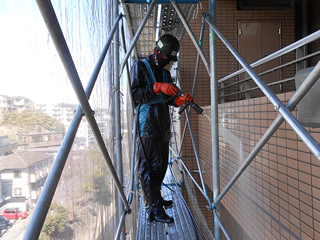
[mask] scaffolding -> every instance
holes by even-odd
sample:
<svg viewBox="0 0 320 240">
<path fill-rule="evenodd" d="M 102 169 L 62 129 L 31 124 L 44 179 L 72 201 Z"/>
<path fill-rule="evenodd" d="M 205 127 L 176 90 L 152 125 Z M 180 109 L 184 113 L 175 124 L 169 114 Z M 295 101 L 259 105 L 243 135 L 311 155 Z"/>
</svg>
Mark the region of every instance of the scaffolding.
<svg viewBox="0 0 320 240">
<path fill-rule="evenodd" d="M 171 145 L 171 161 L 176 162 L 189 176 L 208 202 L 208 208 L 213 212 L 214 218 L 215 239 L 221 239 L 221 230 L 227 239 L 231 239 L 226 229 L 220 220 L 219 203 L 271 137 L 284 121 L 286 121 L 317 159 L 320 160 L 320 148 L 319 144 L 294 116 L 291 112 L 320 77 L 320 62 L 316 66 L 286 105 L 276 96 L 253 69 L 257 66 L 298 48 L 320 37 L 320 30 L 314 33 L 250 65 L 246 62 L 215 26 L 216 4 L 214 0 L 210 1 L 209 15 L 202 13 L 203 23 L 206 22 L 210 28 L 210 61 L 208 61 L 201 47 L 201 41 L 197 40 L 188 23 L 189 14 L 183 13 L 177 1 L 173 0 L 164 4 L 174 10 L 178 17 L 176 22 L 182 23 L 177 29 L 177 35 L 182 39 L 183 31 L 187 32 L 198 53 L 192 94 L 196 86 L 198 63 L 201 57 L 210 78 L 211 88 L 211 117 L 207 116 L 211 123 L 213 188 L 213 202 L 211 202 L 207 192 L 189 118 L 190 109 L 185 109 L 186 121 L 182 141 L 183 142 L 186 125 L 188 125 L 201 181 L 201 185 L 195 180 L 183 161 L 181 154 L 182 142 L 180 147 L 174 132 L 175 148 Z M 39 235 L 44 222 L 51 202 L 82 117 L 85 116 L 91 128 L 108 167 L 110 171 L 119 194 L 119 201 L 124 205 L 119 214 L 119 224 L 115 238 L 120 240 L 126 215 L 131 213 L 130 205 L 132 201 L 132 194 L 134 190 L 135 156 L 136 146 L 133 144 L 130 191 L 127 197 L 124 192 L 121 177 L 121 169 L 116 169 L 113 165 L 94 116 L 94 112 L 91 108 L 88 101 L 103 62 L 112 40 L 117 31 L 119 21 L 125 16 L 121 13 L 115 17 L 114 23 L 102 53 L 91 76 L 87 88 L 83 88 L 55 14 L 54 10 L 49 0 L 37 0 L 38 5 L 60 57 L 67 72 L 80 104 L 77 109 L 44 187 L 27 230 L 24 236 L 25 240 L 37 239 Z M 256 145 L 224 189 L 220 193 L 219 172 L 219 148 L 218 105 L 218 84 L 246 71 L 274 106 L 274 111 L 280 113 Z M 150 33 L 155 34 L 156 23 L 155 14 L 158 1 L 154 0 L 150 3 L 134 4 L 134 7 L 140 6 L 145 12 L 145 17 L 137 24 L 140 26 L 129 26 L 134 29 L 131 33 L 132 42 L 120 66 L 119 74 L 116 78 L 120 77 L 127 65 L 128 59 L 135 48 L 136 59 L 143 58 L 153 45 L 147 45 L 155 39 L 145 39 L 142 33 L 147 28 L 146 35 Z M 218 37 L 242 66 L 242 69 L 222 79 L 217 80 L 216 51 L 216 36 Z M 123 4 L 127 16 L 130 11 L 128 5 Z M 153 22 L 148 21 L 153 11 Z M 175 116 L 172 111 L 172 127 Z M 177 73 L 177 82 L 179 82 L 179 73 Z M 200 39 L 204 36 L 202 31 Z M 136 137 L 134 133 L 133 143 Z M 121 166 L 121 156 L 119 160 Z"/>
</svg>

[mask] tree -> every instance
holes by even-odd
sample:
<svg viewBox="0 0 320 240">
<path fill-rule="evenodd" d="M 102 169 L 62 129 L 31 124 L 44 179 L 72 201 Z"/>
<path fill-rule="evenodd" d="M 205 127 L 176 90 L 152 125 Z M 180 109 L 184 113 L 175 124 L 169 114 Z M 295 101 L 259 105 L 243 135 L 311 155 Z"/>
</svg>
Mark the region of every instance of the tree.
<svg viewBox="0 0 320 240">
<path fill-rule="evenodd" d="M 66 208 L 55 203 L 52 203 L 49 210 L 40 235 L 40 240 L 52 239 L 54 235 L 58 233 L 62 233 L 68 225 L 68 212 Z"/>
<path fill-rule="evenodd" d="M 64 126 L 60 122 L 46 114 L 41 112 L 34 112 L 26 110 L 26 111 L 19 112 L 13 111 L 15 112 L 4 112 L 0 121 L 1 126 L 2 125 L 13 126 L 30 127 L 34 127 L 36 123 L 50 130 L 55 131 L 63 132 L 65 131 Z"/>
</svg>

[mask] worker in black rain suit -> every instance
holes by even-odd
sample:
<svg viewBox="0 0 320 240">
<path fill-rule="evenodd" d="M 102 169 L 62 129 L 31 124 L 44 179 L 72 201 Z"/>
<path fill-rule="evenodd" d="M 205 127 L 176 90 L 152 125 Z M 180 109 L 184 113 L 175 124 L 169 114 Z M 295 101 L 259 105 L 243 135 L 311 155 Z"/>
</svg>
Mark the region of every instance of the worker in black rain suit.
<svg viewBox="0 0 320 240">
<path fill-rule="evenodd" d="M 135 112 L 138 116 L 139 123 L 138 130 L 140 137 L 138 142 L 139 148 L 139 160 L 138 173 L 144 201 L 148 216 L 149 222 L 156 221 L 167 223 L 172 223 L 174 220 L 165 213 L 163 206 L 168 206 L 172 204 L 172 200 L 166 201 L 161 197 L 160 188 L 168 165 L 169 149 L 169 142 L 171 135 L 170 125 L 169 104 L 177 107 L 182 105 L 189 101 L 193 101 L 193 98 L 187 93 L 182 96 L 177 96 L 177 88 L 170 84 L 171 80 L 170 72 L 165 69 L 166 66 L 177 60 L 177 55 L 180 45 L 178 40 L 172 35 L 167 34 L 160 37 L 154 49 L 154 53 L 150 55 L 144 60 L 135 62 L 131 69 L 130 74 L 133 98 L 135 106 Z"/>
</svg>

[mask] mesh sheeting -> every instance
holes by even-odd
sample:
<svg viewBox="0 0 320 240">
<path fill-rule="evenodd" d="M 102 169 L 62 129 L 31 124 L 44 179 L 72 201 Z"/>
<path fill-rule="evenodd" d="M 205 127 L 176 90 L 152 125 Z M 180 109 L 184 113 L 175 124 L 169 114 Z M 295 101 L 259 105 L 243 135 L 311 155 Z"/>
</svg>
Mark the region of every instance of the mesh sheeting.
<svg viewBox="0 0 320 240">
<path fill-rule="evenodd" d="M 188 195 L 189 200 L 193 213 L 194 216 L 201 230 L 203 235 L 204 235 L 205 239 L 214 239 L 213 235 L 208 226 L 205 218 L 203 215 L 198 203 L 196 193 L 193 182 L 189 175 L 184 172 L 186 171 L 183 171 L 184 181 L 185 185 Z"/>
<path fill-rule="evenodd" d="M 23 221 L 15 221 L 14 228 L 2 233 L 1 239 L 19 239 L 26 229 L 61 145 L 78 103 L 66 73 L 35 1 L 4 0 L 0 4 L 1 8 L 0 15 L 1 22 L 16 24 L 17 26 L 7 25 L 15 31 L 1 39 L 8 42 L 6 46 L 10 51 L 2 51 L 3 57 L 9 64 L 4 65 L 0 74 L 2 79 L 9 79 L 0 88 L 0 173 L 1 177 L 0 206 L 0 215 L 7 207 L 18 207 L 29 212 L 29 216 Z M 117 200 L 117 192 L 113 179 L 85 117 L 83 117 L 56 190 L 39 239 L 114 239 L 118 227 Z M 95 1 L 87 0 L 53 0 L 52 4 L 83 86 L 85 88 L 112 27 L 112 1 L 99 0 Z M 111 44 L 89 101 L 112 162 L 115 167 L 114 146 L 114 101 L 112 81 L 113 70 L 112 45 Z M 127 101 L 125 93 L 121 99 L 123 182 L 126 195 L 131 172 L 131 156 L 128 152 L 131 134 L 128 130 L 130 118 L 127 125 Z M 126 239 L 135 239 L 137 213 L 135 195 L 131 206 L 133 213 L 126 216 Z M 121 79 L 120 91 L 124 92 L 127 80 Z M 13 61 L 8 61 L 14 56 L 20 56 Z M 20 47 L 11 47 L 10 43 Z"/>
</svg>

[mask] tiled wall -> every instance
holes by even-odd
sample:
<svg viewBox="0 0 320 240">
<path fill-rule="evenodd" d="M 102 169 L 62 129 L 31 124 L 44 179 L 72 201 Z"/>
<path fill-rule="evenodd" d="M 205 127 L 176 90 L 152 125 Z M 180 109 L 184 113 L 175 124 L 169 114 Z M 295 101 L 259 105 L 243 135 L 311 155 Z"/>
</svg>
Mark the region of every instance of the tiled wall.
<svg viewBox="0 0 320 240">
<path fill-rule="evenodd" d="M 217 27 L 237 50 L 237 20 L 259 20 L 274 19 L 282 21 L 282 47 L 285 47 L 294 41 L 294 10 L 246 10 L 238 11 L 236 5 L 237 0 L 217 0 Z M 196 50 L 187 33 L 186 32 L 181 42 L 180 61 L 180 66 L 181 86 L 183 91 L 191 93 L 192 90 L 197 54 Z M 205 150 L 201 154 L 207 156 L 203 158 L 203 167 L 206 171 L 206 185 L 212 187 L 211 162 L 211 147 L 210 142 L 211 136 L 203 135 L 201 131 L 206 131 L 206 135 L 210 130 L 210 126 L 208 121 L 204 118 L 199 119 L 192 109 L 190 120 L 197 147 L 207 146 Z M 211 104 L 210 95 L 210 79 L 201 60 L 196 86 L 196 89 L 194 97 L 197 104 L 201 106 L 207 106 Z M 237 63 L 218 38 L 217 42 L 218 78 L 219 79 L 235 71 L 239 68 Z M 197 166 L 192 144 L 190 138 L 189 130 L 187 129 L 183 147 L 183 159 L 190 170 L 197 170 Z M 189 23 L 197 39 L 200 35 L 202 17 L 200 13 L 204 12 L 208 13 L 208 0 L 202 1 L 202 8 L 198 4 L 198 15 L 195 14 Z M 199 204 L 212 230 L 213 230 L 213 212 L 206 209 L 208 203 L 199 191 L 197 193 Z M 209 37 L 208 25 L 205 23 L 205 30 L 203 42 L 203 50 L 209 61 Z M 282 58 L 283 63 L 293 60 L 293 54 L 289 54 Z M 283 70 L 283 76 L 286 77 L 288 72 L 293 76 L 292 69 Z M 184 126 L 185 117 L 182 113 L 182 126 Z M 198 174 L 193 173 L 194 177 L 199 180 Z M 254 127 L 256 131 L 261 131 L 258 127 Z M 243 134 L 247 135 L 251 133 L 245 133 L 243 128 Z M 208 195 L 212 199 L 212 192 Z"/>
<path fill-rule="evenodd" d="M 283 123 L 255 158 L 222 200 L 225 207 L 243 228 L 252 239 L 320 239 L 320 164 L 287 123 Z M 219 146 L 220 164 L 220 185 L 222 190 L 233 175 L 244 161 L 246 157 L 257 143 L 278 114 L 267 98 L 259 98 L 227 103 L 219 105 L 219 120 L 220 142 Z M 208 172 L 204 175 L 207 185 L 212 187 L 211 156 L 209 150 L 211 146 L 211 137 L 210 122 L 204 117 L 198 116 L 198 125 L 200 138 L 199 147 L 199 153 L 202 160 L 202 167 Z M 320 141 L 320 130 L 307 128 L 318 142 Z M 293 96 L 293 92 L 277 95 L 284 102 L 286 102 Z M 205 112 L 210 115 L 210 107 L 205 107 Z M 292 114 L 297 115 L 296 109 Z"/>
</svg>

